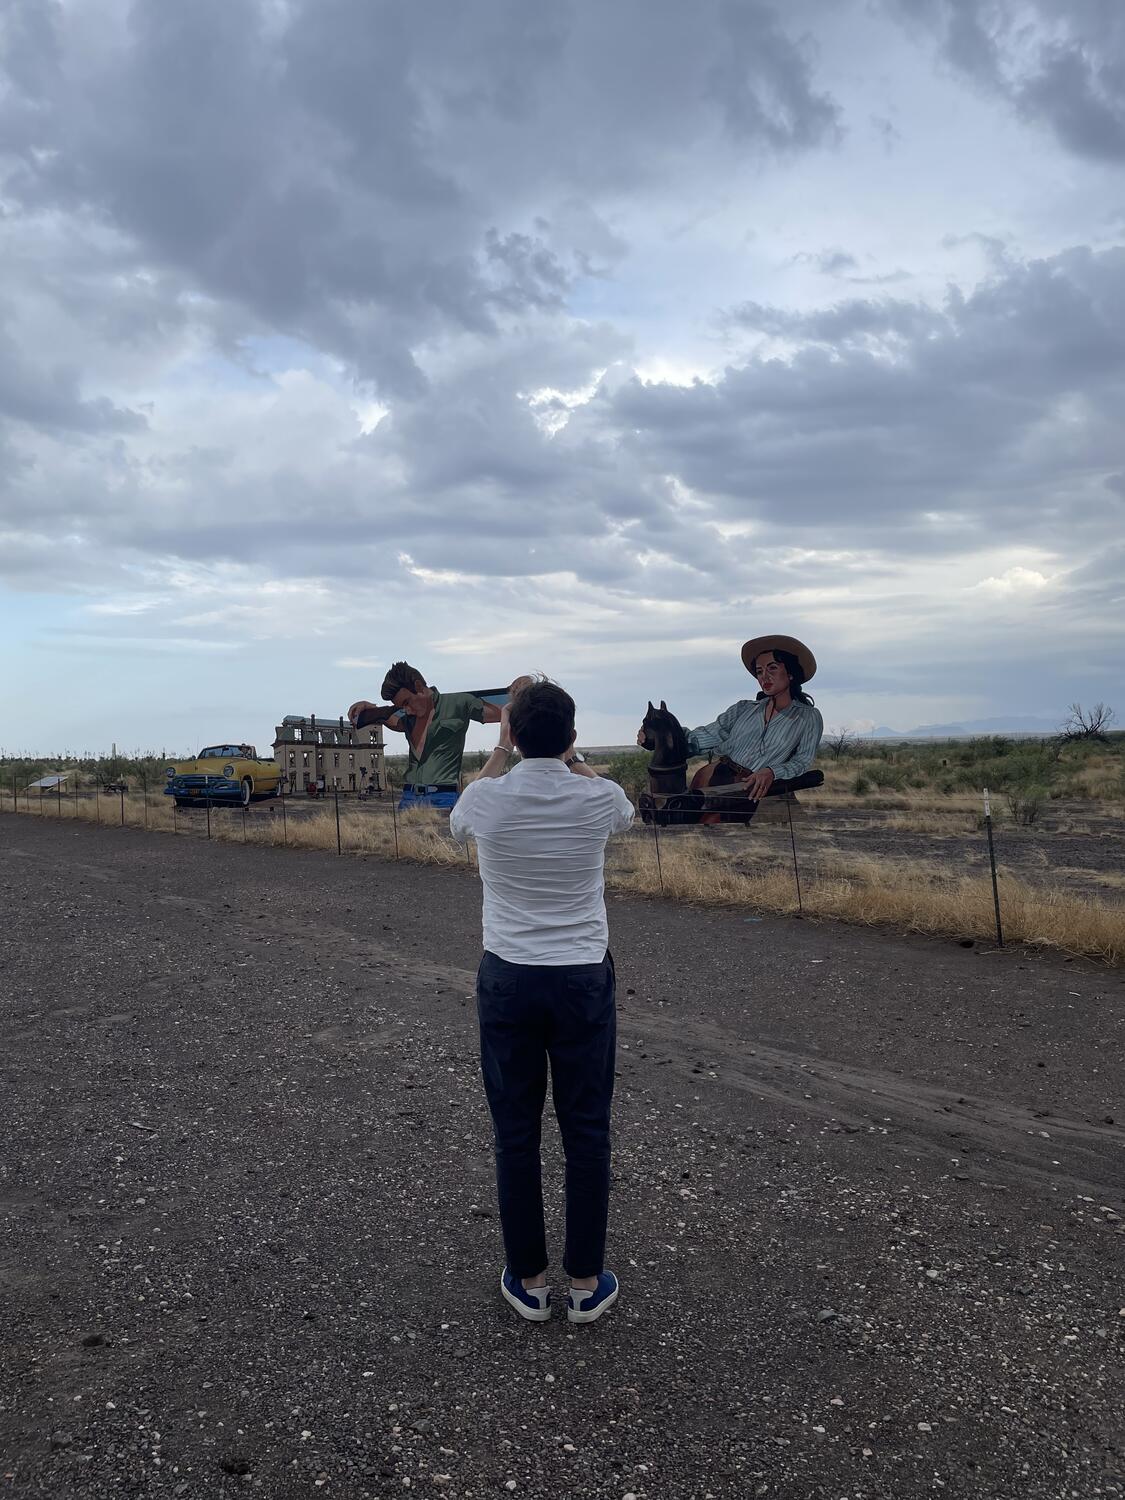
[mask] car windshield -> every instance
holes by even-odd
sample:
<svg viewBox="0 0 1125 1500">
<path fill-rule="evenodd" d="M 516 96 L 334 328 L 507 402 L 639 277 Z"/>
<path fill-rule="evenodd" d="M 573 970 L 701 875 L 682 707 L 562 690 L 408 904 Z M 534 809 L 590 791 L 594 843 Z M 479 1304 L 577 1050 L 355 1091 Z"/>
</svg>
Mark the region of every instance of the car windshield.
<svg viewBox="0 0 1125 1500">
<path fill-rule="evenodd" d="M 198 759 L 228 759 L 239 754 L 236 747 L 219 745 L 206 748 L 200 751 Z"/>
</svg>

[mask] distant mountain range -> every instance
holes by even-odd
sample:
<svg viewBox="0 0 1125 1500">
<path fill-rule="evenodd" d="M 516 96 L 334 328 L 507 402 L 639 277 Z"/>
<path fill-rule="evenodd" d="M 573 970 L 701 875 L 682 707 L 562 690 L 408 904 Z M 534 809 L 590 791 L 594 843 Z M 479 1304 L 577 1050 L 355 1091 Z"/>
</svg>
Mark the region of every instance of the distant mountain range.
<svg viewBox="0 0 1125 1500">
<path fill-rule="evenodd" d="M 998 717 L 918 726 L 908 730 L 899 730 L 879 725 L 866 736 L 860 734 L 859 738 L 917 738 L 940 739 L 987 734 L 1008 734 L 1038 736 L 1048 736 L 1058 731 L 1062 717 L 1052 718 L 1020 715 Z"/>
</svg>

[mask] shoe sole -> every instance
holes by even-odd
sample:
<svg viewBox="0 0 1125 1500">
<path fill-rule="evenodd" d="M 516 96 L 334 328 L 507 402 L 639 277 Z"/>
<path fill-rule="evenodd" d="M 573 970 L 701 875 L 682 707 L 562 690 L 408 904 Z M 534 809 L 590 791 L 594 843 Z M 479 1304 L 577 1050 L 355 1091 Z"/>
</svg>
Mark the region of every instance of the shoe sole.
<svg viewBox="0 0 1125 1500">
<path fill-rule="evenodd" d="M 549 1305 L 545 1308 L 529 1308 L 510 1292 L 501 1275 L 500 1287 L 503 1298 L 512 1307 L 526 1320 L 537 1322 L 548 1321 L 551 1317 L 551 1309 Z"/>
<path fill-rule="evenodd" d="M 568 1306 L 567 1313 L 568 1321 L 574 1323 L 589 1323 L 596 1320 L 613 1305 L 617 1299 L 619 1291 L 619 1285 L 594 1309 L 587 1311 L 580 1311 Z"/>
</svg>

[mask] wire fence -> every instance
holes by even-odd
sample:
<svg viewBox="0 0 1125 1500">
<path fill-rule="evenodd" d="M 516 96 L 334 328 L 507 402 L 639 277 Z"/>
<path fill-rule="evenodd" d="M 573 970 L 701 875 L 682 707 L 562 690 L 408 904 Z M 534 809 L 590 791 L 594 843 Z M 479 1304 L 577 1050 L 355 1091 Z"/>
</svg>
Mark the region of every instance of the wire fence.
<svg viewBox="0 0 1125 1500">
<path fill-rule="evenodd" d="M 832 819 L 796 799 L 762 803 L 749 826 L 690 827 L 640 823 L 609 842 L 606 860 L 607 887 L 625 894 L 739 908 L 747 921 L 759 921 L 765 913 L 835 917 L 961 937 L 963 943 L 1002 947 L 1006 941 L 1039 943 L 1115 963 L 1125 963 L 1125 909 L 1120 894 L 1063 886 L 1049 867 L 1024 865 L 1009 857 L 1036 849 L 1013 834 L 995 837 L 989 808 L 983 818 L 962 812 L 963 828 L 957 837 L 915 835 L 853 819 Z M 361 855 L 447 866 L 476 867 L 476 850 L 452 840 L 446 814 L 426 809 L 399 810 L 397 786 L 384 795 L 358 798 L 333 791 L 315 799 L 294 795 L 236 806 L 208 802 L 181 808 L 163 790 L 144 781 L 106 786 L 73 775 L 51 787 L 0 786 L 0 812 L 34 818 L 74 821 L 206 841 L 329 852 L 340 857 Z"/>
</svg>

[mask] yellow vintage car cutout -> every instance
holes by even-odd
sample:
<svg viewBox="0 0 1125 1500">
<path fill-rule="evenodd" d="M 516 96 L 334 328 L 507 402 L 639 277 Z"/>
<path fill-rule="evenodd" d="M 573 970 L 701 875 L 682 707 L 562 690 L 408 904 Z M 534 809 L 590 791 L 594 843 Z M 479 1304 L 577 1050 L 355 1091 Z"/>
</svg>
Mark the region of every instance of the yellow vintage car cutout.
<svg viewBox="0 0 1125 1500">
<path fill-rule="evenodd" d="M 203 749 L 195 760 L 167 766 L 165 794 L 174 797 L 177 806 L 201 805 L 207 802 L 235 803 L 246 807 L 254 799 L 278 796 L 281 770 L 274 760 L 258 757 L 255 746 L 244 744 L 217 744 Z"/>
</svg>

